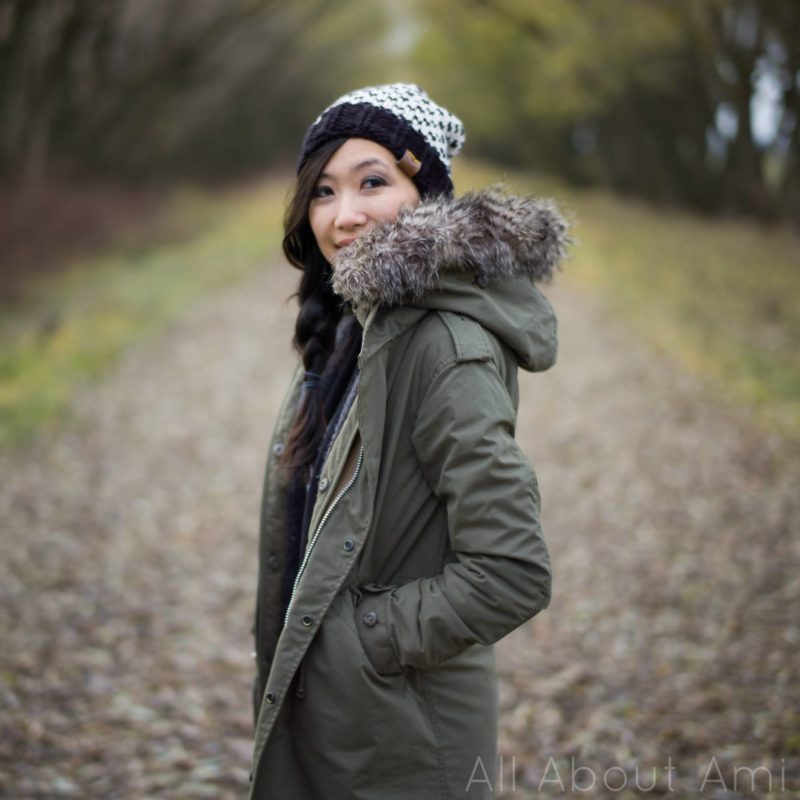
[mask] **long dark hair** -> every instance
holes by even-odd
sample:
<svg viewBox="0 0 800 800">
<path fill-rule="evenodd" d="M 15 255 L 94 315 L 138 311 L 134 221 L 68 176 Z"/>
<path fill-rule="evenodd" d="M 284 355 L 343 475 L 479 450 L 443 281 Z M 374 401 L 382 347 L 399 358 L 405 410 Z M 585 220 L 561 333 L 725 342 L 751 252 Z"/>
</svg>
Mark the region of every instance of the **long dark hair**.
<svg viewBox="0 0 800 800">
<path fill-rule="evenodd" d="M 321 374 L 334 348 L 337 325 L 342 317 L 342 301 L 334 294 L 331 284 L 332 268 L 320 251 L 310 225 L 308 212 L 313 193 L 323 168 L 345 139 L 339 138 L 322 145 L 305 163 L 298 175 L 284 218 L 283 251 L 289 262 L 303 272 L 296 294 L 300 307 L 295 326 L 293 345 L 301 355 L 308 378 L 280 462 L 285 468 L 306 470 L 311 469 L 326 426 L 323 398 L 318 378 Z"/>
</svg>

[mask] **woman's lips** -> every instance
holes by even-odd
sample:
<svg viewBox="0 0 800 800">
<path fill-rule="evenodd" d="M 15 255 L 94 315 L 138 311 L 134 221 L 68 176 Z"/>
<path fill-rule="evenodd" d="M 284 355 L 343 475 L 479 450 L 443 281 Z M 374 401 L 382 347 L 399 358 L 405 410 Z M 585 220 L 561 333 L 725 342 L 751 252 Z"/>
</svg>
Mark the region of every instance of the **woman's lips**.
<svg viewBox="0 0 800 800">
<path fill-rule="evenodd" d="M 356 237 L 352 237 L 350 238 L 344 239 L 340 241 L 335 243 L 336 248 L 339 249 L 345 247 L 355 241 Z"/>
</svg>

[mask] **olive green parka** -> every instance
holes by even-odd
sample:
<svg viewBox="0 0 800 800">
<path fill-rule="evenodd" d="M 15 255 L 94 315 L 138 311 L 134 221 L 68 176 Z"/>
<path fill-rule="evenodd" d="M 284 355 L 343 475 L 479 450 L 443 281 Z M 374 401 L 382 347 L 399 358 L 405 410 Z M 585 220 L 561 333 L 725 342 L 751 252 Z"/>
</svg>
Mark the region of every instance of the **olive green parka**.
<svg viewBox="0 0 800 800">
<path fill-rule="evenodd" d="M 255 633 L 258 674 L 253 694 L 256 719 L 251 799 L 422 800 L 491 797 L 496 773 L 497 691 L 492 644 L 547 606 L 551 589 L 550 562 L 539 524 L 539 493 L 532 468 L 514 440 L 518 396 L 517 369 L 544 371 L 556 361 L 556 322 L 552 308 L 533 282 L 549 279 L 567 245 L 566 224 L 551 203 L 486 190 L 454 200 L 434 199 L 374 227 L 336 257 L 333 290 L 351 305 L 364 328 L 357 397 L 331 447 L 320 476 L 307 546 L 285 620 L 278 617 L 286 541 L 286 473 L 276 465 L 301 392 L 303 372 L 298 364 L 276 425 L 267 465 L 262 506 Z"/>
</svg>

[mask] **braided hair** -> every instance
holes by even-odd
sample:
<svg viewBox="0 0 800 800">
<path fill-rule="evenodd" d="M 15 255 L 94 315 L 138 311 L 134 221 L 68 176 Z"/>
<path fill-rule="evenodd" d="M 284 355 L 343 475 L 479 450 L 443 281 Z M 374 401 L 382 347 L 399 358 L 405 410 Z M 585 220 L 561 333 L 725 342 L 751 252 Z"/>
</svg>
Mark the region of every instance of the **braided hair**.
<svg viewBox="0 0 800 800">
<path fill-rule="evenodd" d="M 300 306 L 295 325 L 293 344 L 302 357 L 306 375 L 302 396 L 280 462 L 285 468 L 306 472 L 311 469 L 327 423 L 319 378 L 334 348 L 337 325 L 342 317 L 342 301 L 333 291 L 331 283 L 332 268 L 320 251 L 310 225 L 308 213 L 312 195 L 324 166 L 346 139 L 340 138 L 329 141 L 321 147 L 305 162 L 300 171 L 284 217 L 283 251 L 289 262 L 303 273 L 296 296 Z"/>
</svg>

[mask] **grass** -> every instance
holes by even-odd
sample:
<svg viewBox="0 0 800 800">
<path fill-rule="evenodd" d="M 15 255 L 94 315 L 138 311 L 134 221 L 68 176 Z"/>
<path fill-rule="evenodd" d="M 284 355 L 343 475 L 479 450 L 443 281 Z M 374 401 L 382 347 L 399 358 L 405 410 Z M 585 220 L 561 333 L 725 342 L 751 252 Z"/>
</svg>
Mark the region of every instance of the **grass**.
<svg viewBox="0 0 800 800">
<path fill-rule="evenodd" d="M 169 221 L 159 223 L 160 237 L 148 242 L 125 240 L 98 253 L 77 259 L 61 272 L 28 286 L 21 301 L 0 311 L 0 443 L 18 442 L 57 421 L 77 386 L 100 375 L 128 345 L 157 333 L 197 298 L 244 278 L 276 251 L 279 242 L 281 213 L 288 180 L 283 176 L 245 189 L 214 194 L 191 191 L 177 193 L 167 210 Z"/>
<path fill-rule="evenodd" d="M 574 233 L 579 241 L 563 274 L 566 281 L 598 294 L 642 335 L 684 367 L 703 375 L 738 402 L 749 405 L 762 422 L 793 436 L 800 436 L 800 237 L 787 227 L 766 227 L 750 221 L 705 219 L 684 211 L 658 209 L 604 192 L 573 192 L 555 182 L 519 173 L 505 177 L 510 188 L 562 198 L 575 218 Z M 455 176 L 459 190 L 492 182 L 499 174 L 489 166 L 472 165 Z"/>
<path fill-rule="evenodd" d="M 576 219 L 574 231 L 579 241 L 561 279 L 577 287 L 600 295 L 642 335 L 686 368 L 701 373 L 751 407 L 759 417 L 793 435 L 800 435 L 800 239 L 787 229 L 768 229 L 751 222 L 707 220 L 685 212 L 659 210 L 603 192 L 576 192 L 533 175 L 515 173 L 505 179 L 512 189 L 559 197 Z M 187 192 L 177 194 L 169 209 L 174 222 L 158 227 L 174 233 L 145 243 L 124 241 L 97 254 L 78 259 L 67 269 L 30 287 L 21 304 L 0 311 L 0 443 L 20 441 L 57 420 L 77 386 L 99 376 L 129 344 L 158 332 L 197 298 L 245 278 L 278 248 L 280 220 L 288 179 L 284 175 L 250 188 L 218 194 Z M 504 176 L 494 167 L 463 161 L 454 175 L 459 192 L 491 183 Z"/>
</svg>

